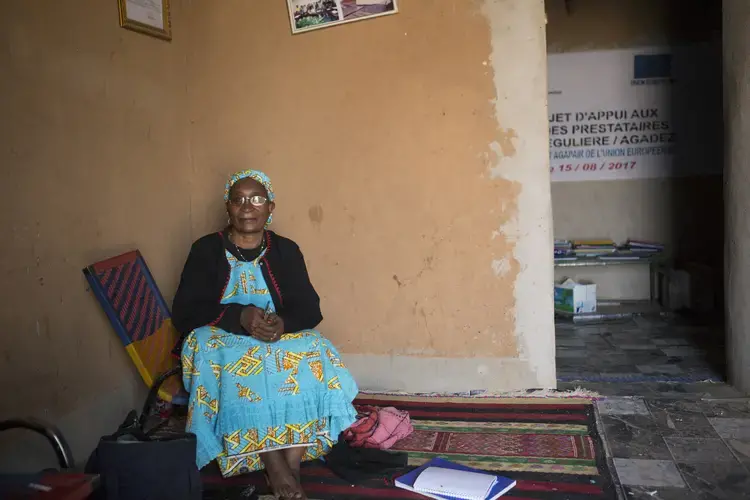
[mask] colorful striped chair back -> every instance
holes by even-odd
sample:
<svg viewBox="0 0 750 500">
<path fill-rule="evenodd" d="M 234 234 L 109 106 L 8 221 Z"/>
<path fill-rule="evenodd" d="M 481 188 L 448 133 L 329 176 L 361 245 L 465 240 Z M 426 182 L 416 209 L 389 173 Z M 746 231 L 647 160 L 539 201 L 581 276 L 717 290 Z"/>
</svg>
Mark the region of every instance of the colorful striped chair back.
<svg viewBox="0 0 750 500">
<path fill-rule="evenodd" d="M 153 278 L 140 252 L 136 250 L 91 265 L 83 270 L 94 294 L 97 298 L 129 355 L 148 386 L 153 387 L 162 374 L 174 369 L 179 362 L 170 354 L 180 335 L 172 325 L 170 311 Z M 158 396 L 163 400 L 177 404 L 185 404 L 186 396 L 182 388 L 180 377 L 167 378 L 158 389 Z"/>
</svg>

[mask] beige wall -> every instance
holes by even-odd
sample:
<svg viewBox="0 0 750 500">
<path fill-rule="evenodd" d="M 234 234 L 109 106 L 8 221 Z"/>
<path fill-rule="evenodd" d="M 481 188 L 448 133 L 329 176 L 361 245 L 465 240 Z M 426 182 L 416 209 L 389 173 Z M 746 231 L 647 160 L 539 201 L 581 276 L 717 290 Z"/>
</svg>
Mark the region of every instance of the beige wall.
<svg viewBox="0 0 750 500">
<path fill-rule="evenodd" d="M 363 387 L 412 390 L 504 389 L 555 386 L 551 289 L 551 210 L 547 163 L 546 68 L 543 0 L 446 1 L 402 0 L 400 14 L 292 37 L 284 2 L 173 1 L 174 42 L 167 43 L 118 28 L 116 4 L 89 0 L 77 10 L 30 2 L 12 2 L 0 19 L 3 127 L 0 150 L 3 167 L 0 226 L 6 238 L 1 260 L 0 323 L 3 327 L 1 376 L 14 387 L 12 399 L 4 399 L 0 415 L 33 414 L 59 422 L 74 444 L 79 459 L 141 399 L 143 385 L 84 282 L 80 269 L 92 261 L 136 247 L 143 251 L 165 296 L 170 300 L 191 241 L 225 222 L 220 194 L 227 174 L 244 167 L 262 168 L 272 176 L 279 197 L 276 229 L 302 244 L 327 317 L 322 330 L 339 345 Z"/>
<path fill-rule="evenodd" d="M 398 15 L 290 37 L 283 3 L 233 1 L 220 4 L 193 2 L 196 24 L 191 34 L 191 109 L 193 237 L 217 229 L 223 220 L 219 187 L 228 171 L 250 166 L 267 170 L 279 193 L 275 228 L 301 243 L 313 279 L 322 297 L 326 320 L 321 329 L 339 345 L 363 387 L 430 390 L 555 384 L 549 290 L 542 283 L 551 277 L 547 251 L 550 245 L 546 131 L 543 11 L 542 0 L 468 1 L 464 2 L 404 0 Z M 246 29 L 247 19 L 263 20 Z M 526 262 L 545 261 L 530 270 Z"/>
<path fill-rule="evenodd" d="M 747 249 L 750 242 L 750 150 L 747 139 L 750 134 L 750 29 L 750 4 L 742 0 L 724 0 L 723 5 L 724 10 L 723 17 L 725 113 L 726 134 L 726 221 L 727 235 L 725 248 L 726 256 L 726 321 L 728 333 L 727 352 L 730 382 L 746 393 L 750 393 L 750 311 L 747 306 L 750 296 L 750 262 Z"/>
<path fill-rule="evenodd" d="M 134 248 L 142 249 L 164 293 L 171 296 L 176 285 L 178 267 L 191 238 L 188 220 L 190 205 L 188 126 L 184 110 L 186 105 L 183 11 L 179 2 L 173 2 L 176 40 L 171 44 L 118 28 L 117 2 L 86 0 L 73 9 L 61 2 L 7 2 L 0 20 L 0 125 L 0 230 L 4 243 L 0 255 L 0 327 L 0 377 L 12 392 L 0 401 L 0 418 L 12 415 L 45 417 L 58 422 L 72 442 L 78 459 L 82 459 L 98 435 L 112 431 L 130 408 L 142 405 L 143 384 L 84 281 L 80 268 L 97 260 Z M 0 452 L 1 457 L 18 463 L 20 454 Z M 0 447 L 14 436 L 0 435 Z"/>
<path fill-rule="evenodd" d="M 722 181 L 720 176 L 705 177 L 579 182 L 556 182 L 552 184 L 552 192 L 555 238 L 611 238 L 619 242 L 631 237 L 664 242 L 679 260 L 712 264 L 721 270 L 721 243 L 723 235 Z M 547 42 L 550 53 L 599 50 L 717 40 L 720 32 L 721 18 L 719 4 L 697 0 L 571 0 L 567 12 L 564 0 L 547 0 Z M 588 270 L 575 276 L 596 280 L 602 297 L 615 298 L 644 298 L 648 296 L 648 278 L 646 269 L 609 269 Z M 721 163 L 721 146 L 718 142 L 705 145 L 715 149 L 716 162 Z M 719 107 L 719 73 L 717 69 L 717 95 L 699 98 L 715 98 Z M 569 270 L 560 269 L 556 273 L 558 277 L 568 274 Z"/>
</svg>

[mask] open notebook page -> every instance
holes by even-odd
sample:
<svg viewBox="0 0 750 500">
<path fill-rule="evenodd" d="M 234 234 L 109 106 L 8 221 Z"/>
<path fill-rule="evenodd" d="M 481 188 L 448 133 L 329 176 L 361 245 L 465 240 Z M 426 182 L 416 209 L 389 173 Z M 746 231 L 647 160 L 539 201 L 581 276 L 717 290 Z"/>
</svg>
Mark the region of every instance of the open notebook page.
<svg viewBox="0 0 750 500">
<path fill-rule="evenodd" d="M 414 484 L 414 491 L 453 497 L 468 500 L 485 500 L 489 494 L 491 489 L 498 479 L 494 475 L 436 467 L 429 467 L 419 474 Z"/>
</svg>

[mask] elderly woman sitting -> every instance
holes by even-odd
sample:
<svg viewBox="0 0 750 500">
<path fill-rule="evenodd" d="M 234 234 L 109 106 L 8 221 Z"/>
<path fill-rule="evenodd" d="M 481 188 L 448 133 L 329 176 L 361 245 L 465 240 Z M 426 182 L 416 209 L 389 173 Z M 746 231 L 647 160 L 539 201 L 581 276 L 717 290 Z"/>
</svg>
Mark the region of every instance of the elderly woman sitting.
<svg viewBox="0 0 750 500">
<path fill-rule="evenodd" d="M 317 293 L 310 282 L 302 253 L 295 243 L 268 230 L 275 204 L 271 182 L 263 172 L 248 170 L 233 175 L 227 183 L 224 198 L 230 222 L 225 230 L 205 236 L 194 243 L 184 268 L 173 306 L 173 324 L 182 333 L 181 352 L 184 385 L 189 393 L 188 431 L 197 434 L 197 464 L 200 469 L 215 459 L 225 477 L 264 468 L 275 495 L 282 498 L 304 498 L 299 478 L 300 461 L 319 458 L 328 451 L 341 432 L 355 421 L 356 413 L 351 403 L 358 392 L 355 381 L 344 366 L 336 349 L 324 336 L 313 330 L 322 320 Z"/>
</svg>

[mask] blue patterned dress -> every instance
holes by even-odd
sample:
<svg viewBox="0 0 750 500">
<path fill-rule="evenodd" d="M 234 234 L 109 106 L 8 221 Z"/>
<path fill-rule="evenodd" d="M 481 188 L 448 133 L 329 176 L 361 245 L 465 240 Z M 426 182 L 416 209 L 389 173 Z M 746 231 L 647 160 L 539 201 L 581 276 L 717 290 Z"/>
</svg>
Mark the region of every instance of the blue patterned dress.
<svg viewBox="0 0 750 500">
<path fill-rule="evenodd" d="M 259 454 L 266 451 L 298 446 L 307 446 L 304 460 L 316 459 L 326 454 L 340 434 L 355 421 L 356 413 L 352 403 L 358 391 L 355 381 L 343 364 L 335 347 L 317 331 L 310 330 L 282 335 L 277 343 L 266 343 L 247 336 L 233 335 L 212 325 L 195 329 L 186 339 L 182 348 L 183 382 L 190 396 L 187 431 L 197 434 L 197 464 L 200 469 L 216 458 L 224 477 L 258 470 L 263 467 Z M 259 265 L 262 255 L 250 262 L 241 261 L 226 251 L 230 267 L 230 277 L 221 302 L 255 306 L 262 309 L 275 307 Z"/>
</svg>

